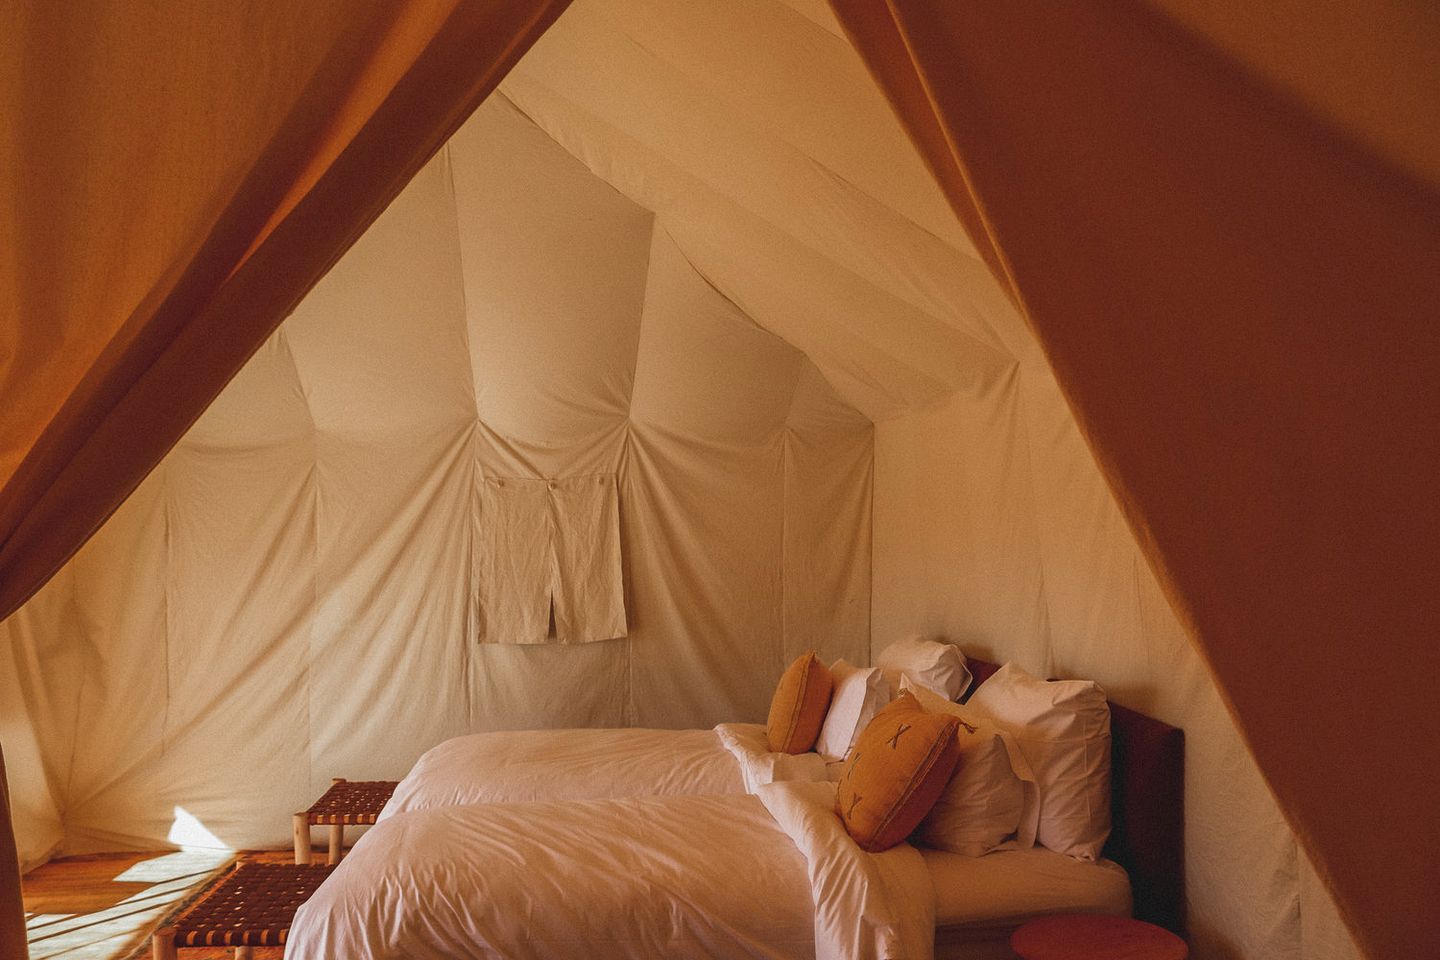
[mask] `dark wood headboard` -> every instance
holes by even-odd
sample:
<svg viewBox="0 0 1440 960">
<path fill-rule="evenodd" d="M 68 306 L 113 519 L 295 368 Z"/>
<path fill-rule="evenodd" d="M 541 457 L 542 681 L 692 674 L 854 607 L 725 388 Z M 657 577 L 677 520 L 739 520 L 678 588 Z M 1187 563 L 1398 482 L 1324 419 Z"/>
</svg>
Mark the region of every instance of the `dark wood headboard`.
<svg viewBox="0 0 1440 960">
<path fill-rule="evenodd" d="M 1186 908 L 1184 886 L 1184 731 L 1111 701 L 1112 764 L 1112 830 L 1103 855 L 1124 867 L 1129 874 L 1134 900 L 1134 917 L 1168 928 L 1184 938 L 1186 931 Z M 967 661 L 975 681 L 964 698 L 999 668 L 995 664 L 971 658 Z"/>
</svg>

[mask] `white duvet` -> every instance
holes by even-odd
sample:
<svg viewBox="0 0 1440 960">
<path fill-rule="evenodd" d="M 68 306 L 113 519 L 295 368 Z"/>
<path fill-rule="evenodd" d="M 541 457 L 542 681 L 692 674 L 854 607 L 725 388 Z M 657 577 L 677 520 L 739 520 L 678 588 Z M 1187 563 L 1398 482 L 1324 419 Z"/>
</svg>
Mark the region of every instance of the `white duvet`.
<svg viewBox="0 0 1440 960">
<path fill-rule="evenodd" d="M 464 958 L 821 958 L 839 960 L 928 960 L 933 950 L 934 894 L 924 860 L 906 844 L 881 854 L 865 854 L 849 838 L 833 811 L 834 787 L 827 782 L 760 785 L 755 795 L 640 797 L 444 807 L 392 816 L 371 830 L 297 914 L 285 952 L 289 960 L 460 960 Z"/>
<path fill-rule="evenodd" d="M 769 752 L 763 725 L 723 723 L 712 730 L 589 729 L 492 732 L 459 737 L 441 743 L 423 755 L 399 785 L 379 817 L 383 820 L 397 813 L 464 804 L 752 792 L 759 786 L 777 780 L 826 780 L 824 760 L 816 754 L 788 755 Z"/>
</svg>

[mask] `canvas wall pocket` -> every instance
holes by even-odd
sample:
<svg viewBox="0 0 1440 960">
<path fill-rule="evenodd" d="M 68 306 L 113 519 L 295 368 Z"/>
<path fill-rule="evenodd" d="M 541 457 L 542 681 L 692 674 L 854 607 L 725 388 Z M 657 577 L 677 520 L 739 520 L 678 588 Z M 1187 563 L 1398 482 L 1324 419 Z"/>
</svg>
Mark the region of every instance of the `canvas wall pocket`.
<svg viewBox="0 0 1440 960">
<path fill-rule="evenodd" d="M 488 477 L 481 480 L 476 566 L 480 642 L 492 643 L 584 643 L 626 636 L 627 628 L 623 592 L 617 483 L 613 473 L 554 479 Z"/>
</svg>

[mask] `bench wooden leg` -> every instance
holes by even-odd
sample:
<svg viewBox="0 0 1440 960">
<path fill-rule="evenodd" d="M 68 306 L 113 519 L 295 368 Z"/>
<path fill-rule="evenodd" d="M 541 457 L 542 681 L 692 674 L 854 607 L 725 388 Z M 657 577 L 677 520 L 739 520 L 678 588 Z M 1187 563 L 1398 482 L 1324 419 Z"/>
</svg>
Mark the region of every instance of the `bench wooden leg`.
<svg viewBox="0 0 1440 960">
<path fill-rule="evenodd" d="M 293 814 L 294 855 L 296 864 L 309 865 L 312 861 L 310 828 L 307 812 Z"/>
<path fill-rule="evenodd" d="M 344 835 L 344 827 L 340 824 L 331 824 L 329 832 L 329 846 L 327 863 L 331 865 L 337 864 L 341 861 Z M 347 783 L 347 778 L 337 777 L 332 779 L 332 785 Z"/>
<path fill-rule="evenodd" d="M 176 960 L 177 952 L 174 940 L 175 932 L 174 927 L 167 927 L 155 931 L 152 937 L 152 960 Z"/>
<path fill-rule="evenodd" d="M 340 824 L 332 824 L 329 828 L 329 840 L 328 863 L 332 865 L 339 863 L 341 859 L 344 834 L 344 826 Z"/>
</svg>

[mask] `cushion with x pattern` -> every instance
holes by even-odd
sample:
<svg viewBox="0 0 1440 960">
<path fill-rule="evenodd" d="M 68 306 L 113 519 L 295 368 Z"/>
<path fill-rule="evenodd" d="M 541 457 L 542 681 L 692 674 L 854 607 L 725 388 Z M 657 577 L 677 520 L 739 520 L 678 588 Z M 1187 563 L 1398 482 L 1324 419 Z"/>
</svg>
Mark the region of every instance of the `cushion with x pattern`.
<svg viewBox="0 0 1440 960">
<path fill-rule="evenodd" d="M 837 788 L 837 811 L 850 835 L 862 849 L 874 853 L 904 841 L 931 809 L 953 774 L 960 756 L 956 732 L 959 722 L 957 717 L 927 712 L 908 691 L 878 713 L 855 742 L 847 759 Z"/>
</svg>

